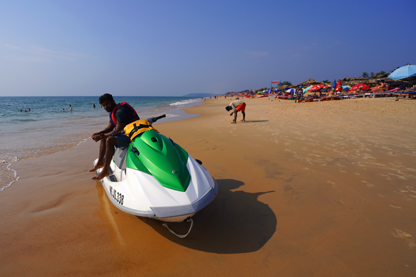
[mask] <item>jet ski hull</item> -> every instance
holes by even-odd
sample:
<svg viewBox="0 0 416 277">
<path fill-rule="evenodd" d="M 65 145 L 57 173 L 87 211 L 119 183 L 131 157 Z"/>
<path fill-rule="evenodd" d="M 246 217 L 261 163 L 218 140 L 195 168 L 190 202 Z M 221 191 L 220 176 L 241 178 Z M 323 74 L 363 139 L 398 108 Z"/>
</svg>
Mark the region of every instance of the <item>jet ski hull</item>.
<svg viewBox="0 0 416 277">
<path fill-rule="evenodd" d="M 217 184 L 215 180 L 209 173 L 205 167 L 189 156 L 186 165 L 191 177 L 189 185 L 186 191 L 179 191 L 167 188 L 163 186 L 150 174 L 129 168 L 121 169 L 112 161 L 110 168 L 111 175 L 102 179 L 101 182 L 108 197 L 113 204 L 119 209 L 127 213 L 142 217 L 152 218 L 166 222 L 181 222 L 189 218 L 206 206 L 214 199 L 217 193 Z M 97 175 L 103 169 L 99 169 L 96 172 Z M 93 162 L 95 166 L 98 159 Z"/>
</svg>

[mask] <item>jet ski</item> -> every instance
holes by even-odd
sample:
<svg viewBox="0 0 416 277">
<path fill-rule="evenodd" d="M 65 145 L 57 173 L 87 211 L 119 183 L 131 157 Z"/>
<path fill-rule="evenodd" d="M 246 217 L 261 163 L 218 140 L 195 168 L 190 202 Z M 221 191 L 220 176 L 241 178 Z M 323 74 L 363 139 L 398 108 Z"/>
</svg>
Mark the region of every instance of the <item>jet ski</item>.
<svg viewBox="0 0 416 277">
<path fill-rule="evenodd" d="M 139 120 L 129 124 L 120 132 L 114 135 L 126 134 L 130 137 L 131 142 L 128 148 L 116 148 L 110 167 L 110 176 L 103 178 L 101 182 L 108 197 L 117 208 L 127 213 L 142 217 L 152 218 L 166 222 L 180 222 L 187 221 L 191 223 L 187 234 L 179 235 L 174 232 L 165 224 L 169 231 L 182 238 L 187 237 L 193 226 L 192 216 L 213 201 L 217 193 L 217 183 L 200 161 L 193 158 L 180 146 L 171 139 L 161 134 L 151 124 L 167 115 L 162 115 L 157 117 Z M 102 168 L 96 170 L 96 174 L 100 173 Z M 96 159 L 93 166 L 97 163 L 98 159 Z"/>
</svg>

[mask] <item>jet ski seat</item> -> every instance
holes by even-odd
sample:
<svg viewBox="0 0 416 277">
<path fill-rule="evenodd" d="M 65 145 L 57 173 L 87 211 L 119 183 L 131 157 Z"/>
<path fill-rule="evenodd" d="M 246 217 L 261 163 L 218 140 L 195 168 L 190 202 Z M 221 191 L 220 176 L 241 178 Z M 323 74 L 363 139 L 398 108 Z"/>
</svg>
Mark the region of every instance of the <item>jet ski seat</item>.
<svg viewBox="0 0 416 277">
<path fill-rule="evenodd" d="M 126 168 L 126 157 L 128 149 L 128 147 L 123 148 L 121 147 L 115 149 L 115 153 L 113 157 L 113 159 L 118 168 L 122 169 L 120 170 L 125 170 Z"/>
</svg>

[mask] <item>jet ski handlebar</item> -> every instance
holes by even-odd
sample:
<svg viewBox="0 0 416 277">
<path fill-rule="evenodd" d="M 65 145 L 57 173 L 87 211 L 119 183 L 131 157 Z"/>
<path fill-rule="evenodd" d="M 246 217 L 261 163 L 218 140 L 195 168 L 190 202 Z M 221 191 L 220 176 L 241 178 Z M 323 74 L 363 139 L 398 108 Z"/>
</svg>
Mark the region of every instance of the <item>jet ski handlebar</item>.
<svg viewBox="0 0 416 277">
<path fill-rule="evenodd" d="M 162 118 L 165 118 L 166 116 L 166 114 L 162 114 L 162 115 L 154 117 L 148 118 L 147 119 L 151 124 Z M 125 134 L 124 130 L 120 130 L 122 131 L 117 132 L 111 135 L 114 136 L 118 136 L 123 135 Z"/>
<path fill-rule="evenodd" d="M 162 115 L 154 117 L 148 118 L 147 119 L 151 124 L 162 118 L 166 117 L 166 114 L 162 114 Z"/>
</svg>

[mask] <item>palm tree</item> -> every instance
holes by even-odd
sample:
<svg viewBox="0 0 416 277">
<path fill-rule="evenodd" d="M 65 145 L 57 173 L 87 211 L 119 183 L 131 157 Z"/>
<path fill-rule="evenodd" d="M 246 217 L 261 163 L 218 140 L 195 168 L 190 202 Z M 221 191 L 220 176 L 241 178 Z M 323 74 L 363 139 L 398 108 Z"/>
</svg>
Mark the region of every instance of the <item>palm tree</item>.
<svg viewBox="0 0 416 277">
<path fill-rule="evenodd" d="M 363 72 L 362 77 L 364 78 L 368 78 L 369 76 L 370 75 L 366 72 Z"/>
<path fill-rule="evenodd" d="M 292 86 L 292 83 L 288 81 L 283 81 L 281 84 L 281 86 L 285 85 Z"/>
<path fill-rule="evenodd" d="M 374 73 L 374 77 L 382 76 L 383 75 L 387 73 L 385 71 L 381 71 L 379 72 L 375 74 Z"/>
</svg>

